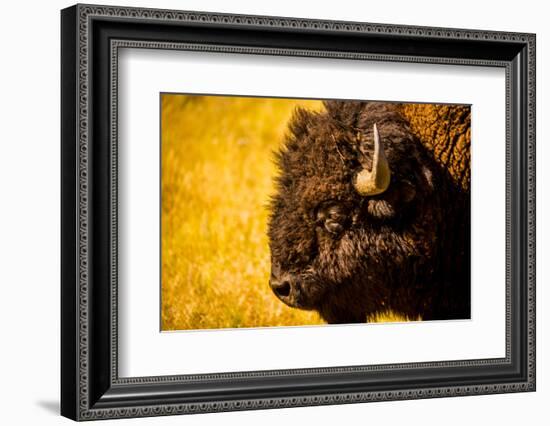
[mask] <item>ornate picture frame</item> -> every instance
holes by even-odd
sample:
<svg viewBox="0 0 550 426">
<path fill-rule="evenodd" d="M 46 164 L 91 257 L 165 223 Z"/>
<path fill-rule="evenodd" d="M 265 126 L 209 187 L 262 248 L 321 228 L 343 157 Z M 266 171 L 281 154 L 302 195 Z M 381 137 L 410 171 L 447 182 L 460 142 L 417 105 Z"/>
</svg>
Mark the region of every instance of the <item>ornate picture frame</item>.
<svg viewBox="0 0 550 426">
<path fill-rule="evenodd" d="M 87 5 L 77 5 L 61 11 L 62 88 L 61 157 L 62 225 L 61 340 L 61 414 L 74 420 L 87 420 L 363 402 L 531 391 L 535 390 L 535 34 L 298 19 Z M 497 67 L 506 70 L 506 240 L 506 326 L 505 357 L 494 358 L 313 368 L 141 377 L 119 377 L 118 334 L 118 242 L 117 127 L 118 53 L 120 48 L 179 50 L 395 62 Z"/>
</svg>

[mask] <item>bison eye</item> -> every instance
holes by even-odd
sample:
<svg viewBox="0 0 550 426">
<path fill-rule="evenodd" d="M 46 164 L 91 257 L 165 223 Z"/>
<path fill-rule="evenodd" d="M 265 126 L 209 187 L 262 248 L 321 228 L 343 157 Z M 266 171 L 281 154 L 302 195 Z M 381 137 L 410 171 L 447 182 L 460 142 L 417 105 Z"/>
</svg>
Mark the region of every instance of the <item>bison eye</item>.
<svg viewBox="0 0 550 426">
<path fill-rule="evenodd" d="M 333 236 L 337 236 L 343 232 L 348 222 L 348 215 L 347 210 L 344 206 L 337 204 L 329 204 L 327 205 L 322 205 L 317 212 L 317 221 L 318 225 L 323 227 L 327 232 Z"/>
<path fill-rule="evenodd" d="M 327 219 L 324 224 L 325 229 L 330 233 L 334 235 L 337 235 L 341 233 L 344 229 L 343 225 L 331 219 Z"/>
</svg>

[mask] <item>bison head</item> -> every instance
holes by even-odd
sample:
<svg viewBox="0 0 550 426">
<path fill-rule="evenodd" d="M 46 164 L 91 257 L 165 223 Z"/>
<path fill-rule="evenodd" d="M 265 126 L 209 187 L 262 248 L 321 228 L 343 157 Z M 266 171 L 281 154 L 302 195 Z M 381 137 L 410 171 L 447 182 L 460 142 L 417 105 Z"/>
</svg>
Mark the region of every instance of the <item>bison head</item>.
<svg viewBox="0 0 550 426">
<path fill-rule="evenodd" d="M 317 310 L 327 322 L 364 322 L 367 316 L 390 307 L 392 295 L 399 288 L 421 287 L 422 273 L 433 273 L 432 257 L 436 243 L 439 222 L 435 187 L 438 177 L 433 161 L 413 135 L 396 105 L 372 102 L 328 101 L 322 113 L 297 109 L 291 120 L 284 146 L 276 156 L 280 173 L 271 205 L 271 213 L 268 232 L 272 259 L 270 285 L 276 296 L 289 306 Z"/>
</svg>

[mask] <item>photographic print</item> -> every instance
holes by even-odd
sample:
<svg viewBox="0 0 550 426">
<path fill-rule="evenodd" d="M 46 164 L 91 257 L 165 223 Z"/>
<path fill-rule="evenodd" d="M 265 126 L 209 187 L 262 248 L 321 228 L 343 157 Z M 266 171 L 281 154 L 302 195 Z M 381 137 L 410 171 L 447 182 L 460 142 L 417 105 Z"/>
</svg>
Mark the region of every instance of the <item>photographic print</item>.
<svg viewBox="0 0 550 426">
<path fill-rule="evenodd" d="M 324 100 L 161 93 L 161 327 L 162 331 L 464 319 L 470 319 L 470 149 L 471 109 L 469 105 L 345 100 Z"/>
<path fill-rule="evenodd" d="M 73 421 L 265 409 L 536 391 L 536 171 L 536 34 L 528 33 L 137 8 L 77 4 L 61 11 L 61 414 Z"/>
</svg>

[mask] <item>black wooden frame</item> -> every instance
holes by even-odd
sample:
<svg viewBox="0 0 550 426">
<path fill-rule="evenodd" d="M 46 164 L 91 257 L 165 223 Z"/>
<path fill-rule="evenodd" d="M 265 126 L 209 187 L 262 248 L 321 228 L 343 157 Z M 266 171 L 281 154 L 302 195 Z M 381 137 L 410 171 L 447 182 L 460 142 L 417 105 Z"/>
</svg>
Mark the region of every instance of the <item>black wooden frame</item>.
<svg viewBox="0 0 550 426">
<path fill-rule="evenodd" d="M 82 5 L 76 5 L 61 12 L 62 115 L 61 120 L 62 199 L 61 378 L 61 414 L 76 420 L 267 408 L 524 391 L 535 391 L 535 35 L 528 34 L 235 15 Z M 320 369 L 284 370 L 187 376 L 119 378 L 117 366 L 117 283 L 116 279 L 117 229 L 116 118 L 117 52 L 120 47 L 209 50 L 272 55 L 295 55 L 355 59 L 493 66 L 505 68 L 507 77 L 507 230 L 507 337 L 506 358 L 373 366 L 328 367 Z"/>
</svg>

